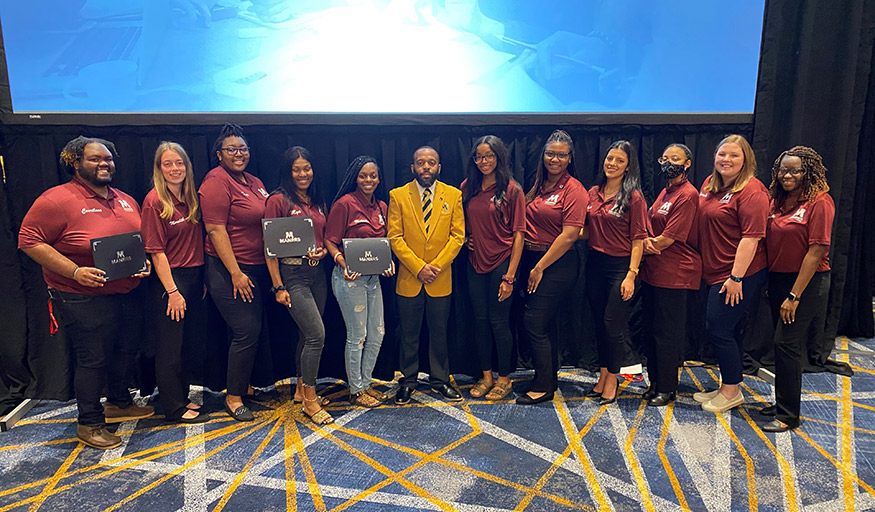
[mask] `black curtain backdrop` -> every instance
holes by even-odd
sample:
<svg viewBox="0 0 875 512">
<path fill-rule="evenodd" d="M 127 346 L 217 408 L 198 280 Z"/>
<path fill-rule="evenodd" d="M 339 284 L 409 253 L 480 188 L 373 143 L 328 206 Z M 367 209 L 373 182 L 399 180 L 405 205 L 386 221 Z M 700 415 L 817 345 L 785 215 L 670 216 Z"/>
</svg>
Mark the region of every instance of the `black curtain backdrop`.
<svg viewBox="0 0 875 512">
<path fill-rule="evenodd" d="M 812 146 L 823 154 L 838 212 L 832 249 L 833 281 L 827 336 L 818 351 L 826 359 L 834 333 L 872 337 L 873 240 L 871 203 L 875 197 L 875 179 L 865 169 L 875 160 L 872 138 L 875 133 L 875 82 L 872 71 L 875 0 L 852 0 L 836 3 L 768 0 L 754 124 L 750 125 L 566 125 L 575 141 L 576 164 L 582 184 L 592 186 L 606 147 L 619 137 L 631 140 L 638 149 L 645 197 L 651 202 L 664 184 L 655 172 L 655 160 L 669 142 L 683 142 L 695 151 L 691 180 L 697 187 L 710 172 L 715 145 L 724 135 L 737 132 L 751 138 L 757 154 L 761 179 L 768 185 L 770 165 L 779 152 L 797 143 Z M 0 410 L 24 396 L 52 399 L 71 398 L 70 353 L 62 334 L 50 336 L 45 287 L 38 265 L 16 249 L 18 225 L 36 196 L 69 178 L 57 162 L 59 151 L 68 140 L 82 133 L 115 141 L 120 153 L 114 185 L 141 200 L 148 190 L 154 149 L 162 139 L 180 142 L 192 157 L 197 183 L 215 163 L 209 151 L 219 126 L 59 126 L 3 125 L 5 176 L 0 192 L 0 312 Z M 439 149 L 443 166 L 442 180 L 457 186 L 461 181 L 468 152 L 477 136 L 492 133 L 504 138 L 511 150 L 515 178 L 527 187 L 531 183 L 540 150 L 553 126 L 398 126 L 258 125 L 243 127 L 253 151 L 249 169 L 271 187 L 278 183 L 280 154 L 291 145 L 304 145 L 313 152 L 316 175 L 333 192 L 349 161 L 361 153 L 375 156 L 381 165 L 386 189 L 408 182 L 412 151 L 425 143 Z M 292 353 L 296 337 L 295 327 L 281 307 L 271 306 L 268 338 L 262 343 L 253 383 L 260 386 L 294 374 Z M 563 363 L 591 369 L 595 367 L 594 345 L 582 279 L 578 279 L 577 291 L 564 309 L 559 326 Z M 192 362 L 201 382 L 213 389 L 223 389 L 227 337 L 222 319 L 208 299 L 203 303 L 202 360 Z M 464 289 L 464 250 L 456 260 L 450 350 L 452 372 L 478 374 L 470 344 L 470 309 Z M 344 324 L 332 296 L 325 315 L 327 338 L 320 374 L 343 378 Z M 378 363 L 378 378 L 390 378 L 397 365 L 396 315 L 392 280 L 384 281 L 387 333 Z M 149 369 L 155 335 L 136 324 L 129 334 L 140 338 L 143 354 L 140 384 L 147 390 L 153 382 Z M 754 330 L 747 343 L 750 353 L 767 363 L 771 339 L 768 328 Z M 698 344 L 702 315 L 693 315 L 687 357 L 709 359 Z M 521 362 L 525 365 L 529 352 L 525 337 L 516 338 Z M 769 325 L 768 314 L 761 314 L 757 325 Z M 511 321 L 520 319 L 518 300 Z M 582 263 L 586 256 L 582 247 L 577 248 Z"/>
</svg>

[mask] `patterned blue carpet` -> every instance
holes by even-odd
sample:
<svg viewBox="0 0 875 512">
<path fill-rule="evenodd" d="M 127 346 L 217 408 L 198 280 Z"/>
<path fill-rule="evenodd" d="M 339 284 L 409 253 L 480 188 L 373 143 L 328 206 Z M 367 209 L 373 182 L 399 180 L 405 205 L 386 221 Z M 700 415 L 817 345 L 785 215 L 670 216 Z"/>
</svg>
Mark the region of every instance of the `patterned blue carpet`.
<svg viewBox="0 0 875 512">
<path fill-rule="evenodd" d="M 313 426 L 289 398 L 289 387 L 281 385 L 268 399 L 253 404 L 257 423 L 238 423 L 216 411 L 208 423 L 196 426 L 168 425 L 159 417 L 117 425 L 124 444 L 114 450 L 98 451 L 76 443 L 75 403 L 42 402 L 0 439 L 0 510 L 125 510 L 159 512 L 175 510 L 460 510 L 464 511 L 667 510 L 875 510 L 875 356 L 875 340 L 837 340 L 835 359 L 851 362 L 856 374 L 850 379 L 828 373 L 804 375 L 801 429 L 781 434 L 764 434 L 756 425 L 765 421 L 757 412 L 772 396 L 772 386 L 749 376 L 744 385 L 746 405 L 723 415 L 705 412 L 691 399 L 692 392 L 715 387 L 717 372 L 703 367 L 683 368 L 679 400 L 668 408 L 647 408 L 639 397 L 644 385 L 625 383 L 617 404 L 603 407 L 584 397 L 597 376 L 580 370 L 561 373 L 560 394 L 553 402 L 529 407 L 471 399 L 451 405 L 422 385 L 409 406 L 390 405 L 371 410 L 349 406 L 343 383 L 322 382 L 322 394 L 336 400 L 328 408 L 337 422 L 325 428 Z M 219 412 L 222 395 L 206 391 L 193 397 Z M 531 373 L 514 374 L 515 392 L 526 391 Z M 473 380 L 460 378 L 456 381 L 466 397 Z M 394 394 L 394 383 L 383 387 Z"/>
</svg>

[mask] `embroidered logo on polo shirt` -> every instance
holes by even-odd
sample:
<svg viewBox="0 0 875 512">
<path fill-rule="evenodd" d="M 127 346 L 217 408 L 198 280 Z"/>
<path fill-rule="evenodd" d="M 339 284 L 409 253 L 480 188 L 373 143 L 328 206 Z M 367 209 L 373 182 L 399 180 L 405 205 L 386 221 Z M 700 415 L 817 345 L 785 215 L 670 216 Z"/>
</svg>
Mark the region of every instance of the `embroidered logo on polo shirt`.
<svg viewBox="0 0 875 512">
<path fill-rule="evenodd" d="M 268 194 L 264 188 L 259 187 L 257 190 L 264 196 L 262 197 L 268 197 Z"/>
<path fill-rule="evenodd" d="M 352 224 L 357 225 L 357 224 L 366 223 L 368 222 L 368 219 L 356 219 L 352 221 Z"/>
<path fill-rule="evenodd" d="M 729 192 L 724 195 L 719 201 L 719 203 L 725 204 L 729 203 L 733 195 L 733 193 Z"/>
<path fill-rule="evenodd" d="M 290 210 L 290 216 L 298 216 L 303 214 L 303 211 L 300 209 L 294 208 Z"/>
<path fill-rule="evenodd" d="M 673 203 L 669 201 L 665 201 L 660 207 L 657 212 L 657 214 L 666 215 L 668 214 Z"/>
<path fill-rule="evenodd" d="M 553 206 L 557 204 L 559 199 L 559 194 L 553 194 L 547 198 L 544 202 L 544 204 L 549 206 Z"/>
<path fill-rule="evenodd" d="M 185 218 L 179 218 L 181 219 L 170 221 L 167 223 L 172 226 L 173 226 L 181 223 L 185 221 Z"/>
<path fill-rule="evenodd" d="M 125 200 L 123 199 L 118 199 L 119 204 L 125 211 L 132 212 L 134 211 L 130 204 Z"/>
<path fill-rule="evenodd" d="M 242 192 L 241 190 L 242 195 L 245 197 L 249 197 L 249 194 L 245 192 Z"/>
<path fill-rule="evenodd" d="M 82 214 L 93 213 L 101 213 L 103 209 L 97 208 L 89 208 L 91 209 L 86 208 L 82 208 L 81 212 Z"/>
<path fill-rule="evenodd" d="M 621 214 L 619 206 L 618 204 L 614 204 L 614 205 L 609 211 L 610 214 L 618 218 L 622 218 L 622 212 Z"/>
<path fill-rule="evenodd" d="M 380 225 L 385 225 L 384 217 L 383 216 L 381 212 L 379 215 L 378 213 L 378 218 Z"/>
<path fill-rule="evenodd" d="M 790 217 L 789 221 L 796 222 L 802 222 L 804 221 L 804 217 L 806 210 L 805 208 L 800 208 Z"/>
</svg>

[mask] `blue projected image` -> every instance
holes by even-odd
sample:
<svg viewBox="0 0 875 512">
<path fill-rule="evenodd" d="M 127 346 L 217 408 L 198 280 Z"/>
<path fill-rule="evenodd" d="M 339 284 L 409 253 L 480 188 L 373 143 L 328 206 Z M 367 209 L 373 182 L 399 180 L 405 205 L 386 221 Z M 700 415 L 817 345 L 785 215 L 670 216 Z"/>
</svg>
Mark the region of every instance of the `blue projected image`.
<svg viewBox="0 0 875 512">
<path fill-rule="evenodd" d="M 752 112 L 765 0 L 748 0 L 731 4 L 712 0 L 322 0 L 35 0 L 0 3 L 0 15 L 14 112 L 248 112 L 429 113 L 630 112 Z"/>
</svg>

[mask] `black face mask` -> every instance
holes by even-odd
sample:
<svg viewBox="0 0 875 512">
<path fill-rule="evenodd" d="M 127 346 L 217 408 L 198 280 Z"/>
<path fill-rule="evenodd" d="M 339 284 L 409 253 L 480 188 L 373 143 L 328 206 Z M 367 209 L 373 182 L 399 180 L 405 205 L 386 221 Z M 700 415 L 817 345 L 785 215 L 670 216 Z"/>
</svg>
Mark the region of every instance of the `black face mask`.
<svg viewBox="0 0 875 512">
<path fill-rule="evenodd" d="M 668 179 L 672 179 L 682 174 L 686 171 L 684 164 L 675 164 L 669 161 L 664 162 L 666 163 L 661 164 L 661 171 Z"/>
</svg>

